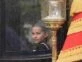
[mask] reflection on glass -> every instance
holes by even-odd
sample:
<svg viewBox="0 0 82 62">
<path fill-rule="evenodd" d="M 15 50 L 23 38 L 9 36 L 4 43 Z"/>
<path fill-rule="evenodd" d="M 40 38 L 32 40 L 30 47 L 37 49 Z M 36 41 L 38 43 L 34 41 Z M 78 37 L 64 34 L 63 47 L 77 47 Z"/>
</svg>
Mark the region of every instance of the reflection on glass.
<svg viewBox="0 0 82 62">
<path fill-rule="evenodd" d="M 18 51 L 16 52 L 21 51 L 26 51 L 30 52 L 32 48 L 31 45 L 32 45 L 31 42 L 31 38 L 32 40 L 31 36 L 30 32 L 31 34 L 31 28 L 32 24 L 36 23 L 36 21 L 40 19 L 40 14 L 41 16 L 40 11 L 40 5 L 38 1 L 36 0 L 20 0 L 14 1 L 16 0 L 12 1 L 14 0 L 8 0 L 6 1 L 5 2 L 5 11 L 6 15 L 5 16 L 6 23 L 5 27 L 6 25 L 5 30 L 5 36 L 4 36 L 6 40 L 5 41 L 5 47 L 4 48 L 5 52 L 14 52 Z"/>
<path fill-rule="evenodd" d="M 50 11 L 51 9 L 50 14 L 51 15 L 55 17 L 61 16 L 61 8 L 59 2 L 60 1 L 54 1 L 56 2 L 53 1 L 48 2 L 50 3 L 50 7 L 51 8 Z"/>
<path fill-rule="evenodd" d="M 48 62 L 49 59 L 49 62 L 51 61 L 51 53 L 46 54 L 46 52 L 44 52 L 48 50 L 48 45 L 46 49 L 47 49 L 47 50 L 43 50 L 45 49 L 44 45 L 45 47 L 45 43 L 44 43 L 39 46 L 37 45 L 39 44 L 33 43 L 33 42 L 31 37 L 32 33 L 31 29 L 33 24 L 36 24 L 37 21 L 40 20 L 41 16 L 41 10 L 39 2 L 41 0 L 0 0 L 1 4 L 2 2 L 1 7 L 1 24 L 0 28 L 4 30 L 0 30 L 1 35 L 0 33 L 1 36 L 2 34 L 0 41 L 1 39 L 0 44 L 0 60 L 7 60 L 8 62 L 11 61 L 16 60 L 18 62 L 21 60 L 22 60 L 26 62 L 26 61 L 28 62 L 28 60 L 34 60 L 36 62 L 40 62 L 41 60 L 41 62 L 45 61 L 43 62 Z M 37 61 L 38 58 L 40 61 Z M 46 35 L 47 37 L 47 34 Z M 39 51 L 36 51 L 37 50 Z M 43 61 L 42 60 L 43 58 Z"/>
<path fill-rule="evenodd" d="M 49 1 L 49 17 L 53 19 L 53 18 L 56 19 L 60 19 L 65 18 L 65 14 L 64 16 L 65 12 L 65 7 L 63 6 L 63 2 L 57 1 Z M 63 9 L 62 10 L 62 8 L 63 8 Z"/>
<path fill-rule="evenodd" d="M 31 0 L 32 1 L 28 0 L 18 0 L 16 1 L 9 0 L 5 1 L 6 5 L 5 3 L 6 7 L 6 11 L 5 9 L 6 14 L 5 16 L 6 20 L 5 31 L 5 36 L 4 36 L 6 40 L 5 39 L 5 44 L 4 51 L 9 54 L 6 55 L 11 55 L 11 52 L 13 56 L 16 52 L 16 56 L 18 53 L 19 55 L 22 54 L 28 54 L 26 55 L 30 54 L 28 55 L 32 54 L 30 55 L 35 54 L 42 54 L 51 53 L 51 51 L 50 47 L 47 43 L 48 38 L 47 40 L 48 37 L 49 39 L 48 35 L 50 35 L 46 32 L 46 28 L 38 28 L 41 29 L 37 31 L 37 34 L 39 36 L 40 36 L 37 40 L 34 36 L 35 33 L 36 35 L 36 32 L 34 32 L 36 30 L 33 30 L 33 32 L 31 30 L 33 24 L 35 24 L 40 25 L 36 23 L 39 21 L 37 20 L 40 20 L 41 15 L 40 11 L 41 13 L 40 5 L 38 1 L 38 0 Z M 35 1 L 35 5 L 34 2 L 34 1 Z M 41 32 L 38 32 L 39 31 Z M 33 42 L 34 41 L 36 42 Z"/>
</svg>

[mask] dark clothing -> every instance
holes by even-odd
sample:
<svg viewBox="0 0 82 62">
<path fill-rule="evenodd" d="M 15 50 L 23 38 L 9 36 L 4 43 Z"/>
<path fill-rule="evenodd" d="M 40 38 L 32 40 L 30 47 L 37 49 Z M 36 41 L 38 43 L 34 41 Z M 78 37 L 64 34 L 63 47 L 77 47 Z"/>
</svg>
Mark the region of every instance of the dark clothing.
<svg viewBox="0 0 82 62">
<path fill-rule="evenodd" d="M 5 45 L 6 45 L 5 49 L 8 51 L 18 51 L 20 48 L 20 41 L 19 37 L 15 31 L 10 27 L 6 26 L 5 29 Z"/>
<path fill-rule="evenodd" d="M 6 51 L 21 51 L 19 50 L 23 51 L 27 50 L 25 51 L 30 51 L 31 45 L 31 44 L 20 36 L 19 36 L 15 30 L 12 30 L 14 29 L 8 26 L 6 26 L 5 29 L 5 44 L 6 46 L 5 47 Z"/>
<path fill-rule="evenodd" d="M 47 44 L 48 43 L 43 43 L 45 42 L 38 44 L 37 43 L 34 50 L 32 51 L 35 53 L 40 54 L 44 54 L 51 53 L 51 49 L 50 48 Z"/>
</svg>

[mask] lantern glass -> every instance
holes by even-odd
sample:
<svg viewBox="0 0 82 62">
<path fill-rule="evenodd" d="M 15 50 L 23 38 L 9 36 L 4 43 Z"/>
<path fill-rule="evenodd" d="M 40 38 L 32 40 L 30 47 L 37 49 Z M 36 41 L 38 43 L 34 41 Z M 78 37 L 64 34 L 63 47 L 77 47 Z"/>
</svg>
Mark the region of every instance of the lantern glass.
<svg viewBox="0 0 82 62">
<path fill-rule="evenodd" d="M 52 18 L 58 18 L 56 19 L 63 18 L 65 19 L 66 17 L 65 16 L 66 12 L 64 3 L 59 1 L 49 1 L 49 15 L 48 16 Z"/>
</svg>

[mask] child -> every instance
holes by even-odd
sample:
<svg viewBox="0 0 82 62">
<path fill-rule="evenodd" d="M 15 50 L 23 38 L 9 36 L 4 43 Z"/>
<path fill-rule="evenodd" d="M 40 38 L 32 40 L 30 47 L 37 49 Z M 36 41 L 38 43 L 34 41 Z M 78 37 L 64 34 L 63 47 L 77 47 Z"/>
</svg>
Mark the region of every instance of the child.
<svg viewBox="0 0 82 62">
<path fill-rule="evenodd" d="M 48 28 L 46 28 L 43 24 L 39 23 L 38 23 L 34 25 L 33 24 L 32 31 L 32 37 L 34 41 L 34 42 L 36 45 L 34 50 L 32 51 L 35 52 L 46 53 L 49 52 L 47 53 L 51 52 L 51 50 L 48 44 L 47 43 L 49 39 L 49 32 Z"/>
</svg>

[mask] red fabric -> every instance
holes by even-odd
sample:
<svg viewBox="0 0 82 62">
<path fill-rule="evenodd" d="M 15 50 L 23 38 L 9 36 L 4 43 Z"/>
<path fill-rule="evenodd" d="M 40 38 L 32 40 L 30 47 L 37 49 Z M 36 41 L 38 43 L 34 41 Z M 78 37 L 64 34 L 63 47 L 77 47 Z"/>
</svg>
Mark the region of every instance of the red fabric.
<svg viewBox="0 0 82 62">
<path fill-rule="evenodd" d="M 68 35 L 66 39 L 62 50 L 65 50 L 79 45 L 82 45 L 82 31 Z M 77 20 L 82 18 L 82 12 L 74 14 L 75 15 L 71 18 L 74 19 L 70 22 L 76 21 L 77 21 Z M 70 29 L 70 26 L 69 27 Z M 82 28 L 81 27 L 81 29 L 82 29 Z"/>
<path fill-rule="evenodd" d="M 82 45 L 82 31 L 80 32 L 74 33 L 70 35 L 67 36 L 64 46 L 62 50 L 65 50 L 73 47 L 78 45 Z"/>
<path fill-rule="evenodd" d="M 73 17 L 73 20 L 71 21 L 76 21 L 78 19 L 82 18 L 82 12 L 78 13 L 75 13 Z"/>
</svg>

